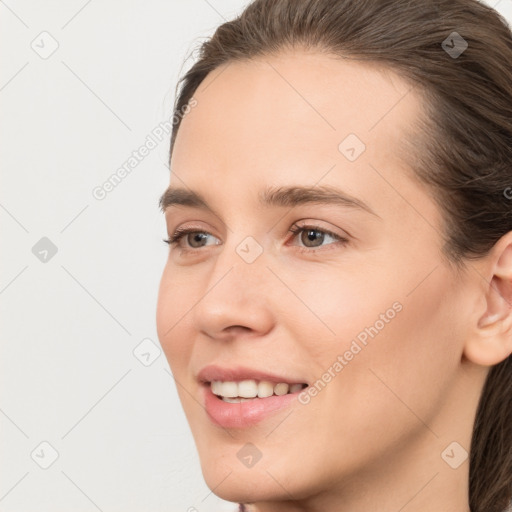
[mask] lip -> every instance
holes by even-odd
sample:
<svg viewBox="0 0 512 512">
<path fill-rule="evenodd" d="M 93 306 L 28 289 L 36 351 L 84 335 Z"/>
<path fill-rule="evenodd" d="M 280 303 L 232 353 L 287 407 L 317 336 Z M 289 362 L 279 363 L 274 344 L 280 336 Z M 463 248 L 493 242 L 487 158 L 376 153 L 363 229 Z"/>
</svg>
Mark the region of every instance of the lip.
<svg viewBox="0 0 512 512">
<path fill-rule="evenodd" d="M 201 387 L 201 397 L 208 416 L 213 423 L 224 428 L 246 428 L 261 422 L 269 416 L 293 404 L 302 390 L 296 392 L 278 396 L 274 395 L 266 398 L 257 398 L 237 403 L 228 403 L 212 393 L 210 383 L 214 381 L 233 381 L 238 382 L 244 380 L 268 381 L 274 384 L 280 383 L 297 384 L 307 384 L 304 379 L 298 379 L 294 377 L 283 375 L 279 375 L 265 371 L 239 366 L 229 368 L 216 365 L 207 365 L 196 375 Z"/>
<path fill-rule="evenodd" d="M 241 429 L 249 427 L 262 421 L 270 415 L 286 407 L 291 406 L 298 396 L 301 391 L 279 396 L 275 395 L 265 398 L 256 398 L 244 402 L 234 403 L 228 403 L 212 393 L 210 384 L 204 382 L 201 386 L 203 404 L 208 416 L 212 422 L 224 428 L 236 428 Z"/>
<path fill-rule="evenodd" d="M 299 384 L 308 383 L 304 380 L 296 379 L 296 378 L 283 375 L 279 375 L 246 367 L 240 366 L 230 368 L 217 366 L 218 365 L 209 365 L 201 369 L 197 376 L 200 383 L 209 383 L 213 381 L 236 381 L 247 380 L 268 381 L 276 384 L 278 383 Z"/>
</svg>

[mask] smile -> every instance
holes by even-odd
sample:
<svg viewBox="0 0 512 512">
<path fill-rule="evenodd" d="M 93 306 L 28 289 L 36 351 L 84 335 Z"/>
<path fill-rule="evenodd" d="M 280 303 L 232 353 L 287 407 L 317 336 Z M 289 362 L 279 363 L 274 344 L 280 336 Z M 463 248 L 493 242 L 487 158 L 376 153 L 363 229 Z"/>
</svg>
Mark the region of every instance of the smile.
<svg viewBox="0 0 512 512">
<path fill-rule="evenodd" d="M 284 382 L 278 383 L 263 380 L 259 381 L 250 379 L 238 382 L 234 381 L 212 381 L 210 385 L 212 393 L 228 403 L 237 403 L 252 400 L 259 398 L 267 398 L 273 396 L 280 396 L 301 391 L 308 384 L 289 384 Z"/>
</svg>

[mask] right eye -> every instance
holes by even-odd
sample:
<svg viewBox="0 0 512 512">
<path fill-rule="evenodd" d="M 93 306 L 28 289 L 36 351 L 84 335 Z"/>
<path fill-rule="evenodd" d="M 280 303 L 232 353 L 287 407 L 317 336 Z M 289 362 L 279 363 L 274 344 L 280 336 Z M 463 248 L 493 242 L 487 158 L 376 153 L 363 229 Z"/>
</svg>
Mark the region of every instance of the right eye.
<svg viewBox="0 0 512 512">
<path fill-rule="evenodd" d="M 196 246 L 191 244 L 187 247 L 182 248 L 186 250 L 192 249 L 193 250 L 204 246 L 208 244 L 203 244 L 202 242 L 207 239 L 207 236 L 213 236 L 211 233 L 193 228 L 178 228 L 173 234 L 172 236 L 167 239 L 163 240 L 166 243 L 171 246 L 177 245 L 180 243 L 181 239 L 187 236 L 187 241 L 192 241 L 187 235 L 192 234 L 196 235 L 192 239 L 200 245 Z M 210 245 L 219 245 L 217 244 L 209 244 Z"/>
</svg>

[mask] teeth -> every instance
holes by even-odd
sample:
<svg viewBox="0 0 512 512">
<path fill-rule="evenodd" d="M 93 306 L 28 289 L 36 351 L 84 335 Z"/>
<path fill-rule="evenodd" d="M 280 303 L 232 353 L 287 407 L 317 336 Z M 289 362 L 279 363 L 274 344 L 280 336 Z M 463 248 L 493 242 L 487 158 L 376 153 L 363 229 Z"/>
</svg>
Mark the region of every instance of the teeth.
<svg viewBox="0 0 512 512">
<path fill-rule="evenodd" d="M 274 394 L 278 395 L 279 396 L 287 394 L 289 390 L 289 385 L 286 383 L 279 383 L 274 386 Z"/>
<path fill-rule="evenodd" d="M 245 380 L 238 383 L 238 396 L 244 398 L 253 398 L 257 396 L 258 392 L 258 384 L 253 380 Z M 224 382 L 223 386 L 226 384 Z"/>
<path fill-rule="evenodd" d="M 217 395 L 221 395 L 221 388 L 222 382 L 218 381 L 212 381 L 210 385 L 211 385 L 211 390 L 213 394 Z"/>
<path fill-rule="evenodd" d="M 274 391 L 274 386 L 271 382 L 265 381 L 261 381 L 258 385 L 258 397 L 261 398 L 271 397 Z"/>
<path fill-rule="evenodd" d="M 220 396 L 227 402 L 232 403 L 236 403 L 256 398 L 265 398 L 274 395 L 281 396 L 290 393 L 294 393 L 302 389 L 307 385 L 303 384 L 297 384 L 279 383 L 275 384 L 268 381 L 262 381 L 258 382 L 252 379 L 238 382 L 230 381 L 212 381 L 210 385 L 213 394 Z"/>
<path fill-rule="evenodd" d="M 239 396 L 238 385 L 236 382 L 223 382 L 219 381 L 219 394 L 225 397 L 227 397 L 234 398 Z"/>
</svg>

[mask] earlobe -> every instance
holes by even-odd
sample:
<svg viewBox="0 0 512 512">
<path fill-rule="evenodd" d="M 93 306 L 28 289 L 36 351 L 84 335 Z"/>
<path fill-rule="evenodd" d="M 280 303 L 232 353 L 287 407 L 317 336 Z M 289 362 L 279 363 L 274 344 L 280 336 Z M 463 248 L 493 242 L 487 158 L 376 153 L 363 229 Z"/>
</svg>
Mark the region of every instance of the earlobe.
<svg viewBox="0 0 512 512">
<path fill-rule="evenodd" d="M 484 366 L 490 366 L 498 364 L 512 354 L 512 231 L 501 238 L 494 247 L 488 256 L 490 281 L 485 288 L 485 311 L 476 318 L 475 325 L 470 329 L 469 337 L 466 341 L 464 352 L 466 358 L 475 363 Z"/>
</svg>

